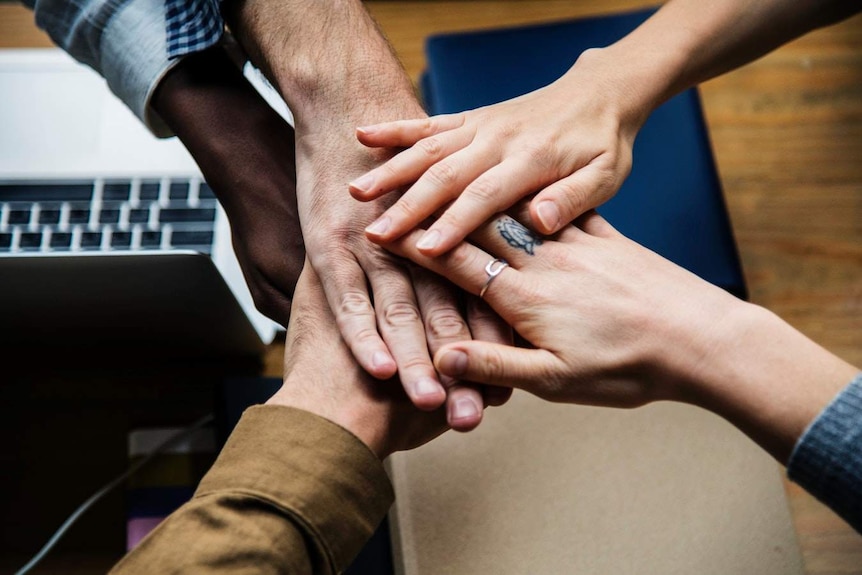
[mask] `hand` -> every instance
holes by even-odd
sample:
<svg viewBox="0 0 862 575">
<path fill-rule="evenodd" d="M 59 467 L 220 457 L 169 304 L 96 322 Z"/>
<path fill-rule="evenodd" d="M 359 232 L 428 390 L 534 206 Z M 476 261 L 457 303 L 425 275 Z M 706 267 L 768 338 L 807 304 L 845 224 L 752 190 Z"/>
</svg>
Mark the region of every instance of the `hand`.
<svg viewBox="0 0 862 575">
<path fill-rule="evenodd" d="M 345 341 L 362 367 L 377 378 L 388 379 L 397 372 L 411 400 L 422 409 L 434 409 L 447 402 L 450 426 L 462 432 L 474 428 L 482 419 L 483 395 L 476 387 L 456 384 L 454 378 L 439 381 L 429 355 L 446 343 L 471 338 L 471 331 L 460 314 L 453 286 L 430 274 L 412 274 L 407 266 L 365 238 L 361 227 L 384 210 L 383 200 L 359 205 L 341 191 L 349 176 L 379 163 L 384 152 L 365 149 L 354 141 L 346 124 L 341 131 L 337 125 L 330 130 L 316 133 L 301 133 L 297 139 L 298 203 L 309 260 L 318 276 L 324 278 L 323 287 Z M 489 336 L 500 332 L 485 315 L 472 330 Z"/>
<path fill-rule="evenodd" d="M 475 232 L 471 238 L 482 248 L 466 243 L 437 258 L 430 258 L 414 247 L 418 229 L 389 246 L 392 250 L 449 278 L 471 293 L 478 293 L 487 282 L 484 266 L 494 258 L 505 258 L 510 264 L 486 286 L 485 300 L 535 349 L 523 349 L 475 341 L 447 345 L 435 355 L 435 365 L 441 373 L 473 381 L 521 388 L 553 401 L 632 408 L 655 400 L 675 400 L 702 406 L 728 419 L 778 459 L 785 462 L 802 431 L 859 370 L 820 347 L 768 311 L 738 299 L 622 236 L 595 212 L 590 212 L 552 239 L 544 241 L 509 216 L 499 216 Z"/>
<path fill-rule="evenodd" d="M 448 286 L 435 279 L 415 286 L 405 265 L 365 239 L 362 229 L 387 207 L 381 200 L 361 206 L 344 193 L 347 181 L 390 157 L 386 150 L 370 150 L 357 143 L 353 133 L 355 125 L 423 115 L 409 79 L 360 0 L 323 2 L 249 0 L 225 3 L 222 10 L 242 46 L 282 95 L 296 119 L 297 202 L 309 261 L 323 281 L 325 293 L 345 341 L 360 365 L 377 378 L 389 378 L 397 371 L 406 391 L 417 406 L 432 410 L 447 400 L 453 428 L 470 429 L 481 421 L 482 396 L 478 391 L 462 385 L 447 392 L 438 380 L 429 355 L 445 341 L 470 336 Z M 317 24 L 326 23 L 327 34 L 321 35 Z"/>
<path fill-rule="evenodd" d="M 453 202 L 418 241 L 419 250 L 432 257 L 451 249 L 495 213 L 504 211 L 526 196 L 538 193 L 531 203 L 531 216 L 537 230 L 545 235 L 558 231 L 579 215 L 611 198 L 630 172 L 632 143 L 645 115 L 628 113 L 622 98 L 614 97 L 617 92 L 604 85 L 588 50 L 567 74 L 547 87 L 506 102 L 458 114 L 379 124 L 357 129 L 357 137 L 365 146 L 410 147 L 393 158 L 350 184 L 352 196 L 365 202 L 414 183 L 386 212 L 366 229 L 369 238 L 380 244 L 394 240 L 415 227 L 438 210 Z"/>
<path fill-rule="evenodd" d="M 153 99 L 154 108 L 181 139 L 198 164 L 204 176 L 224 207 L 231 225 L 234 249 L 256 305 L 262 312 L 283 325 L 287 324 L 293 290 L 306 257 L 297 212 L 293 130 L 253 89 L 220 47 L 186 57 L 161 81 Z"/>
<path fill-rule="evenodd" d="M 718 325 L 738 300 L 620 235 L 603 219 L 593 212 L 579 220 L 579 227 L 568 227 L 553 240 L 544 241 L 509 216 L 501 216 L 477 230 L 472 239 L 484 249 L 463 243 L 442 257 L 429 258 L 415 248 L 414 239 L 422 232 L 418 229 L 391 245 L 392 250 L 446 276 L 472 293 L 478 293 L 488 277 L 483 270 L 486 263 L 499 256 L 510 264 L 489 285 L 484 298 L 525 340 L 538 349 L 521 349 L 479 342 L 464 342 L 444 347 L 435 357 L 439 372 L 484 383 L 520 387 L 552 401 L 631 407 L 659 399 L 671 399 L 678 390 L 670 379 L 661 377 L 667 354 L 668 332 L 697 315 L 707 315 Z M 695 337 L 688 344 L 695 349 L 708 344 Z"/>
<path fill-rule="evenodd" d="M 446 430 L 446 416 L 442 409 L 424 413 L 413 406 L 397 379 L 376 381 L 357 365 L 340 336 L 331 311 L 326 301 L 321 283 L 311 267 L 306 265 L 296 290 L 285 350 L 285 381 L 283 387 L 266 403 L 286 405 L 302 409 L 329 419 L 350 431 L 367 445 L 382 459 L 393 452 L 419 446 Z"/>
</svg>

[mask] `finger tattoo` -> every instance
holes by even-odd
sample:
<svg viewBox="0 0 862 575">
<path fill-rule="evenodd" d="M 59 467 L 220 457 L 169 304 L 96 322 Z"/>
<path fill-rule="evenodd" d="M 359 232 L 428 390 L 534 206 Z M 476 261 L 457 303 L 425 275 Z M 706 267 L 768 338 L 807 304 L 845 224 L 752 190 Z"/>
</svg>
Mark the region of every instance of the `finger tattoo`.
<svg viewBox="0 0 862 575">
<path fill-rule="evenodd" d="M 541 238 L 530 230 L 515 220 L 510 217 L 506 216 L 496 221 L 496 229 L 509 245 L 517 249 L 521 249 L 530 255 L 534 255 L 536 247 L 543 243 Z"/>
</svg>

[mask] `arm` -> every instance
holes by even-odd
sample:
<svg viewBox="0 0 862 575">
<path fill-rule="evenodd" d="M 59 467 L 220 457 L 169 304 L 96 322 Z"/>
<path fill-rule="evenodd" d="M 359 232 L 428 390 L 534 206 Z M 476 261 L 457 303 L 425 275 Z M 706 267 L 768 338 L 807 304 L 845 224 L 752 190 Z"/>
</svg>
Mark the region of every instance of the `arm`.
<svg viewBox="0 0 862 575">
<path fill-rule="evenodd" d="M 473 341 L 447 345 L 435 355 L 435 364 L 441 373 L 483 383 L 519 387 L 551 401 L 633 408 L 654 401 L 668 400 L 694 404 L 719 414 L 741 430 L 781 462 L 786 463 L 800 435 L 860 370 L 824 349 L 764 308 L 740 300 L 622 236 L 593 211 L 551 240 L 543 241 L 508 216 L 499 216 L 472 235 L 475 246 L 464 242 L 445 255 L 431 259 L 414 246 L 422 230 L 413 231 L 391 246 L 396 252 L 447 277 L 471 293 L 478 293 L 485 281 L 484 265 L 493 258 L 503 258 L 510 263 L 490 284 L 484 299 L 536 349 L 523 349 Z M 856 431 L 836 437 L 835 452 L 857 452 L 862 423 L 858 412 L 845 418 L 844 425 Z M 856 526 L 862 526 L 862 491 L 857 480 L 851 507 L 836 508 Z M 852 459 L 828 463 L 853 470 L 849 476 L 862 477 L 862 463 Z M 830 485 L 829 476 L 822 467 L 815 476 L 819 484 Z M 858 383 L 853 396 L 860 405 Z M 823 432 L 811 440 L 823 442 Z M 803 462 L 797 469 L 811 468 Z"/>
<path fill-rule="evenodd" d="M 425 413 L 415 410 L 397 381 L 376 382 L 357 366 L 341 340 L 318 281 L 309 267 L 299 280 L 287 339 L 284 387 L 264 405 L 247 410 L 210 472 L 202 481 L 193 499 L 174 513 L 113 569 L 115 573 L 183 572 L 342 573 L 388 511 L 394 495 L 380 460 L 392 452 L 420 445 L 445 430 L 445 415 L 441 412 Z"/>
<path fill-rule="evenodd" d="M 388 151 L 363 148 L 352 135 L 355 124 L 423 115 L 408 78 L 359 0 L 324 1 L 298 0 L 232 0 L 222 6 L 229 23 L 243 47 L 283 95 L 296 120 L 297 203 L 309 261 L 323 281 L 326 295 L 343 335 L 360 365 L 377 378 L 389 378 L 397 371 L 411 399 L 422 408 L 433 409 L 447 401 L 452 426 L 462 430 L 474 428 L 481 420 L 483 399 L 480 391 L 448 380 L 440 381 L 428 355 L 444 343 L 470 338 L 470 330 L 458 311 L 457 294 L 436 278 L 417 280 L 403 264 L 365 239 L 362 229 L 388 205 L 383 200 L 360 205 L 345 194 L 347 181 L 389 157 Z"/>
<path fill-rule="evenodd" d="M 752 60 L 806 32 L 859 11 L 859 3 L 809 0 L 724 0 L 716 2 L 672 0 L 625 38 L 606 48 L 585 51 L 564 76 L 544 88 L 506 102 L 476 110 L 419 121 L 405 121 L 359 128 L 356 135 L 369 146 L 414 146 L 350 184 L 356 198 L 367 201 L 413 184 L 400 200 L 367 230 L 372 241 L 387 242 L 400 236 L 449 203 L 455 201 L 421 239 L 420 249 L 431 256 L 450 249 L 496 212 L 506 210 L 522 198 L 539 191 L 531 203 L 531 216 L 537 230 L 547 235 L 561 229 L 579 215 L 613 197 L 630 171 L 633 140 L 645 120 L 657 106 L 686 88 Z"/>
<path fill-rule="evenodd" d="M 266 103 L 242 75 L 222 47 L 217 47 L 184 57 L 160 83 L 153 98 L 152 106 L 178 136 L 194 158 L 224 208 L 230 222 L 234 248 L 257 307 L 264 313 L 282 324 L 287 325 L 293 291 L 305 258 L 296 205 L 296 177 L 294 165 L 294 133 L 292 128 Z"/>
</svg>

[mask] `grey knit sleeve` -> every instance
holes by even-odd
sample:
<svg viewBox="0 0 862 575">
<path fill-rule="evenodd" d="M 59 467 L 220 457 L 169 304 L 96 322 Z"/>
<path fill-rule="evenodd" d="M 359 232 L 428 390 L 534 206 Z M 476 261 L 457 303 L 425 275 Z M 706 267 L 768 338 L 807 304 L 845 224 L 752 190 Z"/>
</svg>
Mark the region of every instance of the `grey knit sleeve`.
<svg viewBox="0 0 862 575">
<path fill-rule="evenodd" d="M 798 441 L 788 462 L 787 472 L 789 477 L 831 508 L 855 529 L 862 534 L 862 373 L 860 373 L 823 411 L 809 426 Z"/>
</svg>

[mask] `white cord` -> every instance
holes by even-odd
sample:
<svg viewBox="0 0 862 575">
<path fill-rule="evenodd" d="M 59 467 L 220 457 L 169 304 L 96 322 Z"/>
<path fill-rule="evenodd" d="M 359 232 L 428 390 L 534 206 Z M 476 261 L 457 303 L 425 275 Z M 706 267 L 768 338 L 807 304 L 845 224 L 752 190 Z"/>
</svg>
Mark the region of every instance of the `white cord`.
<svg viewBox="0 0 862 575">
<path fill-rule="evenodd" d="M 208 414 L 188 427 L 176 433 L 157 446 L 155 450 L 139 461 L 132 465 L 122 474 L 101 488 L 77 508 L 64 522 L 35 556 L 23 567 L 14 575 L 25 575 L 39 563 L 57 543 L 68 530 L 79 518 L 86 511 L 95 503 L 146 465 L 155 457 L 184 439 L 214 420 L 213 414 Z"/>
</svg>

